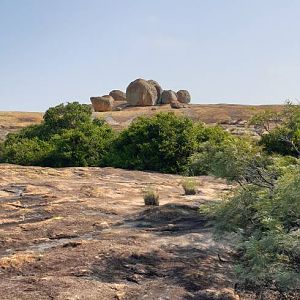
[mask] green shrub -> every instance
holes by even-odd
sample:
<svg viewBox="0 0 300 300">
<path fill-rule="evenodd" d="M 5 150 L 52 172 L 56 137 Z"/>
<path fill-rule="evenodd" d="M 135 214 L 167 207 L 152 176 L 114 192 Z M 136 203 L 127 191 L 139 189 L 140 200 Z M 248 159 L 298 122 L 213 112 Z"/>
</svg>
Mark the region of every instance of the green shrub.
<svg viewBox="0 0 300 300">
<path fill-rule="evenodd" d="M 290 291 L 295 291 L 300 284 L 300 278 L 298 270 L 300 258 L 300 199 L 299 195 L 300 183 L 300 168 L 299 164 L 293 164 L 289 166 L 282 166 L 282 162 L 275 161 L 273 168 L 279 168 L 277 171 L 278 176 L 272 187 L 256 185 L 256 180 L 243 184 L 241 188 L 235 191 L 234 195 L 224 202 L 217 206 L 213 206 L 217 232 L 222 235 L 225 231 L 235 232 L 240 238 L 240 243 L 238 248 L 238 252 L 240 256 L 236 269 L 241 288 L 261 290 L 271 288 L 275 288 L 282 293 Z M 270 172 L 270 166 L 268 166 L 264 172 Z"/>
<path fill-rule="evenodd" d="M 246 182 L 255 177 L 259 181 L 260 177 L 257 173 L 258 169 L 263 169 L 268 164 L 270 159 L 262 153 L 260 148 L 251 141 L 244 138 L 229 136 L 218 144 L 213 141 L 204 142 L 201 147 L 188 159 L 187 169 L 187 173 L 192 176 L 207 174 L 225 178 L 230 181 L 236 181 L 240 183 Z"/>
<path fill-rule="evenodd" d="M 73 102 L 71 103 L 63 104 L 53 107 L 49 108 L 45 113 L 43 117 L 44 121 L 42 125 L 46 127 L 48 132 L 47 136 L 52 135 L 61 131 L 68 129 L 74 129 L 84 124 L 88 124 L 92 122 L 91 115 L 92 117 L 92 111 L 90 105 L 80 104 L 77 102 Z"/>
<path fill-rule="evenodd" d="M 84 105 L 74 102 L 65 105 L 61 104 L 46 111 L 43 122 L 38 125 L 28 126 L 17 133 L 9 134 L 4 142 L 0 146 L 0 161 L 5 162 L 24 165 L 34 165 L 58 167 L 79 166 L 100 166 L 104 164 L 104 159 L 109 151 L 110 145 L 115 136 L 113 130 L 101 120 L 92 120 L 91 115 L 91 110 L 88 105 Z"/>
<path fill-rule="evenodd" d="M 261 113 L 253 117 L 249 123 L 259 128 L 261 132 L 265 132 L 263 133 L 261 138 L 260 143 L 268 153 L 277 153 L 283 155 L 291 155 L 296 157 L 300 157 L 300 105 L 295 105 L 291 103 L 287 103 L 284 108 L 282 112 L 278 113 L 267 112 Z"/>
<path fill-rule="evenodd" d="M 109 148 L 114 136 L 112 129 L 108 125 L 104 124 L 101 126 L 89 124 L 73 129 L 65 130 L 60 134 L 56 134 L 51 138 L 50 142 L 53 146 L 53 150 L 48 160 L 51 162 L 51 166 L 55 167 L 88 166 L 100 166 L 104 164 L 103 161 L 104 157 L 109 153 Z"/>
<path fill-rule="evenodd" d="M 286 126 L 282 126 L 272 130 L 271 132 L 262 136 L 259 144 L 263 146 L 265 150 L 269 153 L 277 153 L 282 155 L 286 155 L 299 156 L 300 144 L 300 136 L 298 136 L 298 132 L 294 132 Z M 300 130 L 300 123 L 299 128 L 297 131 Z"/>
<path fill-rule="evenodd" d="M 199 122 L 195 122 L 193 128 L 193 130 L 197 145 L 197 147 L 201 147 L 198 149 L 196 149 L 196 151 L 200 149 L 201 150 L 203 145 L 207 142 L 214 143 L 212 144 L 218 145 L 222 143 L 226 140 L 232 137 L 232 136 L 229 132 L 225 131 L 222 127 L 218 126 L 209 126 Z"/>
<path fill-rule="evenodd" d="M 170 113 L 160 113 L 151 117 L 140 117 L 118 135 L 103 121 L 98 119 L 92 120 L 90 106 L 75 103 L 61 104 L 47 110 L 42 124 L 29 126 L 14 134 L 10 134 L 0 148 L 0 161 L 21 164 L 59 167 L 76 166 L 111 166 L 129 169 L 150 170 L 172 173 L 186 173 L 188 159 L 196 151 L 200 150 L 205 152 L 205 143 L 220 143 L 231 135 L 218 127 L 208 127 L 201 123 L 193 123 L 190 119 Z"/>
<path fill-rule="evenodd" d="M 193 122 L 187 118 L 179 117 L 172 113 L 160 113 L 152 117 L 140 117 L 133 122 L 128 128 L 122 131 L 114 143 L 108 160 L 108 164 L 113 166 L 127 169 L 150 170 L 173 173 L 177 173 L 183 171 L 188 158 L 193 153 L 196 144 L 193 132 Z"/>
<path fill-rule="evenodd" d="M 110 154 L 107 160 L 107 165 L 128 169 L 149 170 L 171 173 L 182 173 L 186 172 L 189 157 L 196 151 L 201 148 L 204 143 L 209 141 L 213 141 L 217 144 L 230 135 L 222 129 L 218 127 L 208 127 L 201 123 L 193 123 L 190 119 L 176 115 L 172 113 L 160 113 L 151 117 L 141 117 L 137 119 L 126 129 L 122 131 L 114 143 Z"/>
<path fill-rule="evenodd" d="M 159 196 L 157 192 L 153 188 L 149 187 L 148 187 L 144 190 L 143 191 L 143 196 L 145 205 L 150 206 L 159 206 Z"/>
<path fill-rule="evenodd" d="M 51 144 L 47 142 L 41 140 L 37 138 L 29 139 L 25 138 L 21 139 L 10 137 L 1 147 L 1 162 L 17 164 L 24 165 L 28 165 L 43 166 L 47 165 L 46 161 L 53 148 Z"/>
<path fill-rule="evenodd" d="M 184 190 L 186 196 L 187 195 L 195 195 L 197 192 L 197 182 L 193 179 L 186 179 L 182 181 L 181 184 Z"/>
</svg>

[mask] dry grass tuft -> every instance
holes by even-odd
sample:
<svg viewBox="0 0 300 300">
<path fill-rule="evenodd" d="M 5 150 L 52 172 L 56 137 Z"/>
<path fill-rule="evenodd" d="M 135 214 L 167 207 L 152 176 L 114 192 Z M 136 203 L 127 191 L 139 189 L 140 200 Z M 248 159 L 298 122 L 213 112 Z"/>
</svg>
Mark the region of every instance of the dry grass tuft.
<svg viewBox="0 0 300 300">
<path fill-rule="evenodd" d="M 195 195 L 197 192 L 197 182 L 193 179 L 186 179 L 182 181 L 181 184 L 184 190 L 186 196 L 187 195 Z"/>
<path fill-rule="evenodd" d="M 159 206 L 159 197 L 158 192 L 153 189 L 154 188 L 148 187 L 147 188 L 143 190 L 144 197 L 144 201 L 145 205 L 150 206 Z"/>
</svg>

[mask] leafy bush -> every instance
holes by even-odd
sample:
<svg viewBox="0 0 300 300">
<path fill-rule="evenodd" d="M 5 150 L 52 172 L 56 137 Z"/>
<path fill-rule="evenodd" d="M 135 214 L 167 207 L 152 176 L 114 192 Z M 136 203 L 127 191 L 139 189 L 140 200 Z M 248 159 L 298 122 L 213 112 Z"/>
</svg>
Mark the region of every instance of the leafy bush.
<svg viewBox="0 0 300 300">
<path fill-rule="evenodd" d="M 235 191 L 234 195 L 226 201 L 215 207 L 216 228 L 219 233 L 226 231 L 234 232 L 240 236 L 240 242 L 239 249 L 240 258 L 236 270 L 240 280 L 241 287 L 261 291 L 268 288 L 274 288 L 282 293 L 299 288 L 300 284 L 299 268 L 300 254 L 300 199 L 299 195 L 300 183 L 300 163 L 294 163 L 288 166 L 280 160 L 274 159 L 273 165 L 273 169 L 268 165 L 265 169 L 265 173 L 272 172 L 276 169 L 277 176 L 271 185 L 261 186 L 257 184 L 257 180 L 253 178 L 252 182 L 244 183 L 241 188 Z"/>
<path fill-rule="evenodd" d="M 159 196 L 157 192 L 152 188 L 151 187 L 147 187 L 143 192 L 144 196 L 144 201 L 145 205 L 150 206 L 159 206 Z"/>
<path fill-rule="evenodd" d="M 253 142 L 243 138 L 228 136 L 222 141 L 216 144 L 213 140 L 202 144 L 198 151 L 189 158 L 187 168 L 187 172 L 191 175 L 195 175 L 210 174 L 219 177 L 227 178 L 229 181 L 246 182 L 251 178 L 262 179 L 256 167 L 260 166 L 262 170 L 269 162 L 269 158 L 261 152 L 260 148 L 256 146 Z"/>
<path fill-rule="evenodd" d="M 136 120 L 126 129 L 116 135 L 110 127 L 101 120 L 92 120 L 91 107 L 74 102 L 75 103 L 62 104 L 47 110 L 42 123 L 38 125 L 29 126 L 14 134 L 10 134 L 0 148 L 1 162 L 58 167 L 77 166 L 111 166 L 129 169 L 150 170 L 173 173 L 182 173 L 186 171 L 187 163 L 190 156 L 199 149 L 204 149 L 203 144 L 210 142 L 219 143 L 230 135 L 218 127 L 208 127 L 201 123 L 194 123 L 188 118 L 177 116 L 172 113 L 160 113 L 152 117 L 141 117 Z"/>
<path fill-rule="evenodd" d="M 265 149 L 268 153 L 278 153 L 284 155 L 290 155 L 300 157 L 300 106 L 288 102 L 285 106 L 283 111 L 279 113 L 270 112 L 266 111 L 255 116 L 251 119 L 250 124 L 258 128 L 262 135 L 260 143 Z"/>
<path fill-rule="evenodd" d="M 67 129 L 74 129 L 84 124 L 88 124 L 92 122 L 91 120 L 92 112 L 90 105 L 80 104 L 77 102 L 73 102 L 71 103 L 67 103 L 66 105 L 62 104 L 48 109 L 43 117 L 44 122 L 43 122 L 42 126 L 46 127 L 48 134 L 47 136 L 55 134 Z"/>
<path fill-rule="evenodd" d="M 118 136 L 113 145 L 107 164 L 117 167 L 129 169 L 149 170 L 172 173 L 182 173 L 186 171 L 188 159 L 205 141 L 216 140 L 216 143 L 224 137 L 229 135 L 222 129 L 218 127 L 208 127 L 201 123 L 193 123 L 190 119 L 176 115 L 172 113 L 160 113 L 152 117 L 141 117 L 137 119 L 126 129 Z"/>
<path fill-rule="evenodd" d="M 75 166 L 98 166 L 103 164 L 103 160 L 109 150 L 110 144 L 114 137 L 114 134 L 111 128 L 101 120 L 92 120 L 91 115 L 91 108 L 87 105 L 82 105 L 75 102 L 64 105 L 62 104 L 48 110 L 44 116 L 44 120 L 41 124 L 26 127 L 17 133 L 9 134 L 4 143 L 0 145 L 1 162 L 13 163 L 24 165 L 34 165 L 58 167 Z"/>
<path fill-rule="evenodd" d="M 1 146 L 2 150 L 0 150 L 1 156 L 1 162 L 13 163 L 23 165 L 43 166 L 46 164 L 47 158 L 53 149 L 52 145 L 49 143 L 41 140 L 37 138 L 30 139 L 26 138 L 21 139 L 15 138 L 11 136 L 5 143 Z"/>
<path fill-rule="evenodd" d="M 181 182 L 183 183 L 181 183 L 185 193 L 185 195 L 195 195 L 197 192 L 197 184 L 195 180 L 191 179 L 186 179 Z"/>
<path fill-rule="evenodd" d="M 165 172 L 176 173 L 180 172 L 184 169 L 187 159 L 194 151 L 196 143 L 193 134 L 193 122 L 187 118 L 175 116 L 173 113 L 160 113 L 152 117 L 140 117 L 133 122 L 129 127 L 120 133 L 113 146 L 110 155 L 108 163 L 113 166 L 127 169 L 150 170 Z"/>
<path fill-rule="evenodd" d="M 53 145 L 53 149 L 48 160 L 51 162 L 50 165 L 56 167 L 81 166 L 99 166 L 103 165 L 103 159 L 109 152 L 109 148 L 114 136 L 111 128 L 106 124 L 101 126 L 89 124 L 75 129 L 64 130 L 61 134 L 55 134 L 50 140 L 51 145 Z"/>
<path fill-rule="evenodd" d="M 291 155 L 296 157 L 300 156 L 300 122 L 299 124 L 299 128 L 295 131 L 291 129 L 287 126 L 283 126 L 275 128 L 269 133 L 262 136 L 261 139 L 260 144 L 263 145 L 267 152 L 272 153 L 277 153 L 283 155 Z"/>
<path fill-rule="evenodd" d="M 263 152 L 261 148 L 252 141 L 247 139 L 229 136 L 216 144 L 212 139 L 202 144 L 196 153 L 189 158 L 188 169 L 190 173 L 197 175 L 205 172 L 234 182 L 238 182 L 240 186 L 228 200 L 217 205 L 202 207 L 203 211 L 210 213 L 215 218 L 216 229 L 219 234 L 226 232 L 234 232 L 241 241 L 238 248 L 239 258 L 236 269 L 239 280 L 240 287 L 257 291 L 263 291 L 268 288 L 277 289 L 281 294 L 290 291 L 295 291 L 300 285 L 299 269 L 300 253 L 300 199 L 299 195 L 300 181 L 300 161 L 290 156 L 271 156 Z"/>
</svg>

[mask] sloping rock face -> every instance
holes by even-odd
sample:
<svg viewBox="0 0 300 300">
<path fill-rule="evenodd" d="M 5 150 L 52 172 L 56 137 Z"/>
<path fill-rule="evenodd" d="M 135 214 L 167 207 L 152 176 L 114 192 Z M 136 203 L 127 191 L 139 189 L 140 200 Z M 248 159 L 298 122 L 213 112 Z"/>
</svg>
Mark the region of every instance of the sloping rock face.
<svg viewBox="0 0 300 300">
<path fill-rule="evenodd" d="M 179 90 L 177 93 L 177 98 L 179 102 L 184 103 L 190 103 L 191 99 L 190 93 L 186 90 Z"/>
<path fill-rule="evenodd" d="M 172 102 L 173 101 L 177 101 L 177 96 L 175 92 L 171 90 L 165 90 L 162 92 L 161 99 L 161 104 L 168 104 Z"/>
<path fill-rule="evenodd" d="M 163 91 L 162 87 L 160 85 L 157 81 L 153 80 L 148 80 L 147 82 L 151 84 L 156 88 L 157 94 L 157 99 L 156 104 L 160 104 L 161 95 Z"/>
<path fill-rule="evenodd" d="M 157 98 L 157 91 L 154 85 L 153 85 L 142 79 L 138 79 L 130 83 L 126 90 L 126 98 L 128 103 L 132 106 L 152 106 L 156 104 Z"/>
<path fill-rule="evenodd" d="M 105 96 L 97 97 L 91 97 L 90 99 L 91 101 L 95 112 L 100 112 L 111 111 L 113 107 L 114 99 L 114 98 L 109 95 L 103 95 Z"/>
<path fill-rule="evenodd" d="M 113 90 L 108 94 L 116 101 L 126 101 L 126 95 L 123 91 L 119 90 Z"/>
<path fill-rule="evenodd" d="M 235 279 L 232 273 L 232 249 L 227 241 L 213 241 L 213 227 L 207 226 L 208 218 L 198 212 L 199 205 L 214 203 L 229 187 L 225 181 L 207 176 L 194 178 L 201 191 L 201 196 L 184 196 L 181 184 L 185 177 L 176 175 L 143 172 L 109 168 L 45 168 L 0 164 L 0 206 L 1 220 L 0 235 L 1 239 L 0 256 L 0 300 L 42 300 L 48 299 L 115 300 L 202 299 L 215 299 L 210 296 L 218 295 L 218 300 L 224 300 L 223 295 L 234 286 Z M 149 208 L 145 207 L 141 190 L 150 186 L 159 191 L 160 206 Z M 220 263 L 215 254 L 220 252 L 226 263 Z"/>
<path fill-rule="evenodd" d="M 170 104 L 171 108 L 176 109 L 184 108 L 184 104 L 176 100 L 177 101 L 171 101 Z"/>
</svg>

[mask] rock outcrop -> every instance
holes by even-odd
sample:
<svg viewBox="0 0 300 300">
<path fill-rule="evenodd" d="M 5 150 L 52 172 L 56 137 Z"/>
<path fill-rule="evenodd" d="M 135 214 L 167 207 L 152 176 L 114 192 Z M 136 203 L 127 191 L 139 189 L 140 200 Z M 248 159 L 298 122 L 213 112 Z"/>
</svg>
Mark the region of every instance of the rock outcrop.
<svg viewBox="0 0 300 300">
<path fill-rule="evenodd" d="M 153 80 L 148 80 L 147 82 L 151 84 L 156 88 L 157 94 L 157 99 L 156 104 L 160 104 L 161 95 L 163 91 L 162 87 L 160 85 L 157 81 Z"/>
<path fill-rule="evenodd" d="M 126 90 L 126 98 L 128 103 L 132 106 L 151 106 L 156 104 L 157 100 L 157 91 L 154 85 L 153 85 L 145 80 L 141 79 L 136 79 L 136 80 L 130 83 Z"/>
<path fill-rule="evenodd" d="M 125 107 L 119 105 L 125 103 L 129 106 L 153 106 L 163 104 L 171 104 L 173 101 L 173 107 L 179 108 L 180 105 L 177 102 L 185 104 L 189 103 L 191 100 L 191 96 L 187 90 L 179 90 L 177 93 L 172 90 L 163 90 L 161 86 L 157 81 L 153 80 L 147 80 L 139 78 L 131 82 L 128 86 L 125 93 L 120 90 L 113 90 L 107 95 L 100 97 L 90 97 L 95 111 L 121 110 Z M 111 101 L 122 102 L 112 105 Z"/>
<path fill-rule="evenodd" d="M 173 101 L 177 101 L 177 96 L 175 92 L 171 90 L 165 90 L 162 92 L 161 99 L 161 104 L 169 104 Z"/>
<path fill-rule="evenodd" d="M 170 104 L 171 108 L 176 109 L 184 108 L 184 104 L 176 100 L 175 102 L 174 100 L 170 102 Z"/>
<path fill-rule="evenodd" d="M 191 97 L 188 91 L 186 90 L 179 90 L 177 93 L 177 98 L 179 102 L 184 103 L 189 103 L 191 101 Z"/>
<path fill-rule="evenodd" d="M 116 101 L 126 101 L 126 95 L 123 91 L 119 90 L 113 90 L 108 94 Z"/>
<path fill-rule="evenodd" d="M 90 99 L 91 101 L 95 112 L 100 112 L 111 111 L 113 107 L 114 99 L 112 96 L 108 95 L 103 95 L 105 96 L 97 97 L 91 97 Z"/>
</svg>

